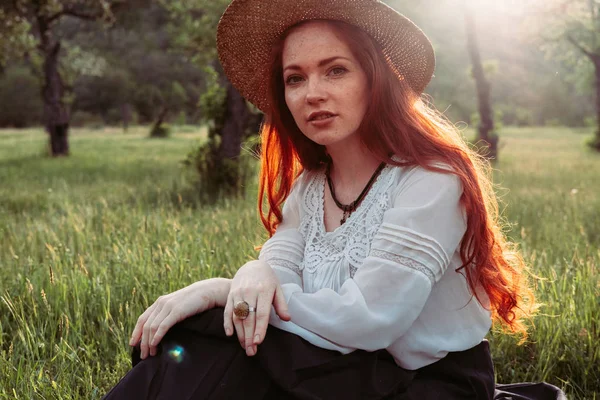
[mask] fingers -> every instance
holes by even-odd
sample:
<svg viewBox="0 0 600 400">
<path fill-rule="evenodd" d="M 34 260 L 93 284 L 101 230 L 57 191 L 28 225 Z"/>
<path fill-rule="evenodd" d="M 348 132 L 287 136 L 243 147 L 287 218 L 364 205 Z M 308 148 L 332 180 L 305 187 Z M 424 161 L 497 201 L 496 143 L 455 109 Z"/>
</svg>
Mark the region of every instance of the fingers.
<svg viewBox="0 0 600 400">
<path fill-rule="evenodd" d="M 224 312 L 224 325 L 225 331 L 228 336 L 235 331 L 237 334 L 238 340 L 242 348 L 246 351 L 247 355 L 252 355 L 256 354 L 257 348 L 253 345 L 250 339 L 250 344 L 251 348 L 249 349 L 247 344 L 246 331 L 245 325 L 254 317 L 252 312 L 244 321 L 240 319 L 233 313 L 234 305 L 239 301 L 241 301 L 239 296 L 230 293 L 228 299 Z M 247 334 L 251 338 L 252 333 L 251 332 Z"/>
<path fill-rule="evenodd" d="M 150 355 L 155 357 L 157 347 L 160 342 L 169 329 L 179 320 L 178 316 L 167 302 L 158 315 L 153 320 L 150 326 L 150 335 L 148 343 Z"/>
<path fill-rule="evenodd" d="M 273 299 L 273 293 L 266 293 L 266 294 L 258 296 L 256 316 L 256 322 L 254 331 L 253 344 L 256 345 L 260 344 L 264 340 L 268 326 L 271 306 Z"/>
<path fill-rule="evenodd" d="M 162 305 L 159 298 L 155 303 L 156 305 L 152 313 L 148 318 L 145 323 L 142 330 L 142 335 L 140 345 L 141 353 L 139 358 L 144 359 L 148 356 L 150 350 L 150 346 L 149 342 L 152 335 L 151 328 L 154 321 L 161 311 Z"/>
<path fill-rule="evenodd" d="M 153 312 L 156 305 L 154 304 L 148 308 L 138 319 L 131 336 L 129 343 L 130 346 L 134 346 L 140 341 L 142 334 L 144 325 L 148 318 Z"/>
<path fill-rule="evenodd" d="M 245 337 L 244 326 L 241 320 L 234 315 L 233 317 L 233 321 L 235 329 L 237 333 L 238 340 L 241 346 L 244 350 L 246 349 L 245 342 Z"/>
<path fill-rule="evenodd" d="M 155 356 L 158 344 L 170 328 L 179 321 L 179 314 L 172 308 L 172 302 L 166 296 L 160 296 L 157 300 L 142 316 L 138 321 L 140 325 L 141 336 L 140 347 L 140 358 L 145 359 L 148 355 Z M 149 313 L 147 317 L 143 316 Z"/>
<path fill-rule="evenodd" d="M 250 312 L 247 318 L 245 318 L 242 322 L 244 326 L 245 340 L 245 346 L 246 352 L 248 356 L 252 356 L 256 354 L 256 347 L 253 342 L 254 342 L 254 335 L 256 320 L 256 312 Z M 254 292 L 248 291 L 245 296 L 244 300 L 248 303 L 250 307 L 255 307 L 256 309 L 258 293 Z"/>
<path fill-rule="evenodd" d="M 231 320 L 234 326 L 234 330 L 237 334 L 238 340 L 242 348 L 244 349 L 246 348 L 245 343 L 245 338 L 244 327 L 242 321 L 233 314 L 234 303 L 238 301 L 231 292 L 229 293 L 227 306 L 231 311 Z"/>
<path fill-rule="evenodd" d="M 291 320 L 291 316 L 289 313 L 288 306 L 282 289 L 280 285 L 278 284 L 276 289 L 274 298 L 273 303 L 275 310 L 278 315 L 282 320 L 287 321 Z"/>
<path fill-rule="evenodd" d="M 227 336 L 231 336 L 234 332 L 233 317 L 233 298 L 231 294 L 229 294 L 224 311 L 224 329 Z"/>
<path fill-rule="evenodd" d="M 211 290 L 211 286 L 215 281 L 208 280 L 206 284 L 201 282 L 197 282 L 177 291 L 167 295 L 161 296 L 139 317 L 130 339 L 130 345 L 133 346 L 139 343 L 140 349 L 140 358 L 145 359 L 149 354 L 153 356 L 156 355 L 157 346 L 166 334 L 169 329 L 182 320 L 194 314 L 201 313 L 215 306 L 214 291 Z"/>
</svg>

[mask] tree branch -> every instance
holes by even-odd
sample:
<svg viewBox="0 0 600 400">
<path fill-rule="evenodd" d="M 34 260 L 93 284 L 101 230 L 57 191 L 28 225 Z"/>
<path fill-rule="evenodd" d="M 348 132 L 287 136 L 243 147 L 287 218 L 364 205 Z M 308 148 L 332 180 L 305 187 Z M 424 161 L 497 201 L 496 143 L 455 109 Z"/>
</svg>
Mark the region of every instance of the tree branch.
<svg viewBox="0 0 600 400">
<path fill-rule="evenodd" d="M 101 13 L 87 13 L 75 10 L 76 9 L 65 9 L 62 13 L 62 15 L 67 15 L 86 20 L 94 21 L 99 19 L 104 15 Z"/>
<path fill-rule="evenodd" d="M 65 14 L 63 12 L 59 12 L 47 18 L 48 23 L 51 23 Z"/>
<path fill-rule="evenodd" d="M 84 11 L 79 10 L 74 6 L 64 8 L 60 13 L 58 13 L 50 18 L 60 17 L 62 15 L 66 15 L 86 20 L 92 21 L 96 21 L 100 19 L 105 16 L 103 9 L 95 12 L 91 11 L 84 12 Z M 110 3 L 108 8 L 110 13 L 118 12 L 118 11 L 127 7 L 127 2 L 120 0 L 116 0 Z"/>
<path fill-rule="evenodd" d="M 567 36 L 567 40 L 577 48 L 583 53 L 591 59 L 594 60 L 600 55 L 593 53 L 585 48 L 575 40 L 572 36 L 568 35 Z"/>
</svg>

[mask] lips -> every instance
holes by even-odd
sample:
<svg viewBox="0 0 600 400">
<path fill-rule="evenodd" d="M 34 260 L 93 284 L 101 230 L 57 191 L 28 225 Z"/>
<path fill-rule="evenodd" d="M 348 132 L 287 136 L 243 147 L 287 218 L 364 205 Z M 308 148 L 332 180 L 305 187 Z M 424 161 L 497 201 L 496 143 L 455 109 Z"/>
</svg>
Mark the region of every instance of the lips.
<svg viewBox="0 0 600 400">
<path fill-rule="evenodd" d="M 308 122 L 325 120 L 332 117 L 336 116 L 336 114 L 326 111 L 317 111 L 319 112 L 314 112 L 310 114 L 308 118 Z"/>
</svg>

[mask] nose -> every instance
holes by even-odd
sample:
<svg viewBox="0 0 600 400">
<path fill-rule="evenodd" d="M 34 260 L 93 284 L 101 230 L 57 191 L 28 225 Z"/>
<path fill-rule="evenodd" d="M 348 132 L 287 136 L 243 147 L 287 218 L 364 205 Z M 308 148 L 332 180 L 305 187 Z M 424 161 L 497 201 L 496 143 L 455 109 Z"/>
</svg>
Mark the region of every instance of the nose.
<svg viewBox="0 0 600 400">
<path fill-rule="evenodd" d="M 308 80 L 307 84 L 306 99 L 307 104 L 315 104 L 320 102 L 324 102 L 327 98 L 327 93 L 322 82 L 315 78 Z"/>
</svg>

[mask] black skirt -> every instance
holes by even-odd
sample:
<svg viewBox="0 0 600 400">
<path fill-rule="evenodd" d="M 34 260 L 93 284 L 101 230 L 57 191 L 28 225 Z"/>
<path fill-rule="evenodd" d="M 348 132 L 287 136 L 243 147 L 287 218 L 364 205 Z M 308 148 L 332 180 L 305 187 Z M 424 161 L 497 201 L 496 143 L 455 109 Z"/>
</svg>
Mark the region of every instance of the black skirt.
<svg viewBox="0 0 600 400">
<path fill-rule="evenodd" d="M 391 355 L 385 350 L 370 352 L 359 350 L 346 355 L 314 346 L 296 335 L 269 326 L 267 334 L 256 355 L 249 358 L 235 336 L 227 337 L 223 331 L 223 308 L 216 308 L 185 320 L 171 328 L 161 342 L 156 356 L 140 360 L 139 346 L 133 349 L 133 369 L 103 398 L 107 400 L 154 399 L 216 400 L 227 399 L 269 400 L 302 399 L 312 400 L 323 399 L 374 399 L 413 400 L 494 399 L 494 372 L 488 342 L 484 341 L 470 350 L 450 353 L 437 362 L 415 371 L 406 370 L 396 365 Z"/>
</svg>

